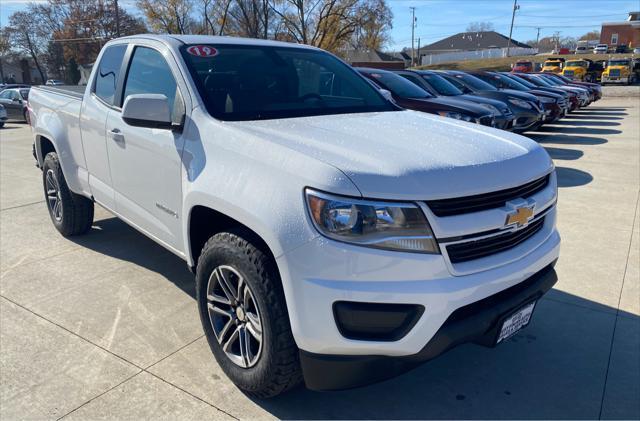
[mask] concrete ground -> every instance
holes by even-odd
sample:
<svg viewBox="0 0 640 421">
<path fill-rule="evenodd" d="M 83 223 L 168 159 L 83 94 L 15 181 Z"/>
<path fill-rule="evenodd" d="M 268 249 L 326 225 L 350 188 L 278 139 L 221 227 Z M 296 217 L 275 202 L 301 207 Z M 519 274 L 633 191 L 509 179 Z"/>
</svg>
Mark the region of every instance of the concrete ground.
<svg viewBox="0 0 640 421">
<path fill-rule="evenodd" d="M 320 393 L 300 389 L 268 401 L 252 401 L 235 388 L 216 365 L 202 333 L 194 299 L 193 279 L 183 262 L 104 211 L 98 209 L 94 228 L 88 235 L 67 241 L 52 228 L 42 197 L 40 173 L 32 164 L 30 131 L 25 125 L 9 123 L 0 133 L 0 419 L 197 419 L 260 418 L 313 419 L 338 418 L 413 419 L 418 418 L 639 419 L 640 413 L 640 211 L 638 206 L 640 177 L 640 97 L 609 97 L 531 136 L 545 147 L 557 164 L 560 183 L 559 226 L 563 240 L 558 284 L 539 304 L 530 327 L 494 350 L 466 344 L 394 380 L 346 392 Z"/>
</svg>

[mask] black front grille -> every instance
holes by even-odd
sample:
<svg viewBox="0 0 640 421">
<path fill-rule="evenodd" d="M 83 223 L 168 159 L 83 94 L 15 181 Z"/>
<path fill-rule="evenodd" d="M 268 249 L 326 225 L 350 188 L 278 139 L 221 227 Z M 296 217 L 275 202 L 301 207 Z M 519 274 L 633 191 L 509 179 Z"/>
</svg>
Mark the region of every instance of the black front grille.
<svg viewBox="0 0 640 421">
<path fill-rule="evenodd" d="M 493 116 L 484 116 L 479 119 L 479 122 L 481 125 L 490 126 L 490 127 L 495 125 Z"/>
<path fill-rule="evenodd" d="M 507 201 L 519 198 L 526 198 L 542 190 L 549 184 L 550 174 L 543 177 L 523 185 L 517 187 L 494 192 L 470 196 L 458 198 L 445 199 L 428 201 L 426 203 L 434 214 L 439 217 L 443 217 L 464 214 L 502 207 Z"/>
<path fill-rule="evenodd" d="M 450 261 L 455 264 L 481 258 L 508 250 L 527 240 L 541 230 L 544 224 L 544 218 L 540 218 L 526 227 L 514 232 L 510 232 L 483 239 L 450 245 L 446 248 Z"/>
</svg>

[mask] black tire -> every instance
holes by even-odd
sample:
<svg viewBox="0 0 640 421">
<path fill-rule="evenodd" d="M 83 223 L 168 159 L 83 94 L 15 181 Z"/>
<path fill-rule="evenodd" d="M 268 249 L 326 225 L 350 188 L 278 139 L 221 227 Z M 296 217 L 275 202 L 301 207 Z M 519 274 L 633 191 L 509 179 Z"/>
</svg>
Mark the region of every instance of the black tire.
<svg viewBox="0 0 640 421">
<path fill-rule="evenodd" d="M 302 379 L 298 350 L 292 335 L 285 298 L 276 264 L 271 257 L 260 249 L 250 232 L 243 230 L 232 230 L 216 234 L 207 241 L 198 260 L 196 275 L 197 300 L 201 319 L 206 336 L 213 354 L 225 374 L 245 393 L 256 398 L 269 398 L 280 394 L 298 385 Z M 256 361 L 252 366 L 242 367 L 233 361 L 224 351 L 216 336 L 209 314 L 208 286 L 214 272 L 220 266 L 231 267 L 243 277 L 254 298 L 261 323 L 262 344 Z M 236 320 L 227 333 L 242 323 Z M 221 335 L 224 343 L 225 334 Z M 230 314 L 236 314 L 231 309 Z"/>
<path fill-rule="evenodd" d="M 83 234 L 87 232 L 91 227 L 94 215 L 94 205 L 92 201 L 85 197 L 74 193 L 68 188 L 56 152 L 51 152 L 46 155 L 43 165 L 43 184 L 46 204 L 52 221 L 57 230 L 65 237 Z M 52 192 L 52 187 L 57 188 L 56 192 Z M 50 184 L 52 177 L 55 185 Z"/>
</svg>

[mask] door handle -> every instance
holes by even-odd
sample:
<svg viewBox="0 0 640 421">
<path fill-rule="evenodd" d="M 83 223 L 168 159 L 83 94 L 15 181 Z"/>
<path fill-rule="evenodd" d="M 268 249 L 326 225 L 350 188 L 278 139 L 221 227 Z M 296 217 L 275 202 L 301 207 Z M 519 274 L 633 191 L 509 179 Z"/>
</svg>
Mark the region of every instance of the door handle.
<svg viewBox="0 0 640 421">
<path fill-rule="evenodd" d="M 120 130 L 116 128 L 113 129 L 108 132 L 108 133 L 112 140 L 116 141 L 117 142 L 124 142 L 124 136 Z"/>
</svg>

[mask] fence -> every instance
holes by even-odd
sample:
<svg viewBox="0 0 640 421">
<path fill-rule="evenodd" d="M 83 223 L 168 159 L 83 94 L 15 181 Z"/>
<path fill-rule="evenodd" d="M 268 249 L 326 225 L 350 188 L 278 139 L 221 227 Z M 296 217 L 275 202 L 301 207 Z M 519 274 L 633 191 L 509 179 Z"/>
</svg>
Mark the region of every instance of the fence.
<svg viewBox="0 0 640 421">
<path fill-rule="evenodd" d="M 494 49 L 489 49 L 474 51 L 465 51 L 437 54 L 425 55 L 421 57 L 421 65 L 429 65 L 447 62 L 470 60 L 489 58 L 502 58 L 507 56 L 507 48 L 492 48 Z M 539 50 L 535 48 L 530 48 L 512 47 L 510 50 L 510 56 L 518 56 L 536 54 Z"/>
</svg>

